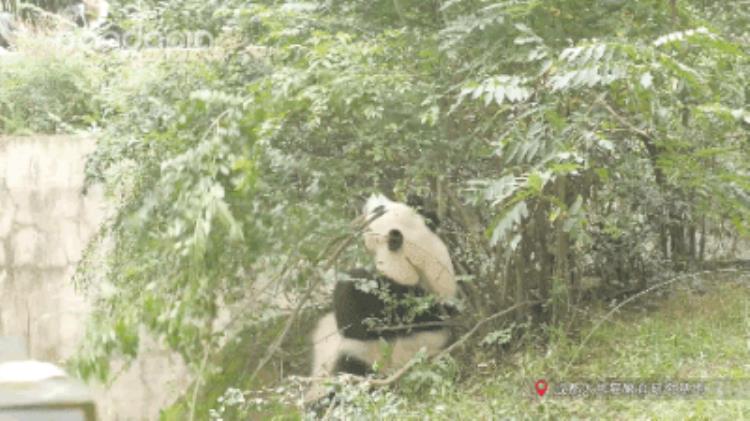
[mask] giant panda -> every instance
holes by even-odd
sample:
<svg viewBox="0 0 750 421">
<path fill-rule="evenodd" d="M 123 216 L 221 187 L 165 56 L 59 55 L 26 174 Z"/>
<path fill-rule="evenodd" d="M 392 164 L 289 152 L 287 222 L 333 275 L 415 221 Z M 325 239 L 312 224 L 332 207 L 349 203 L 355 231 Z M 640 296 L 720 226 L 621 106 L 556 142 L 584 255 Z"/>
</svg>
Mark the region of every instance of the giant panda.
<svg viewBox="0 0 750 421">
<path fill-rule="evenodd" d="M 427 221 L 413 208 L 402 203 L 392 201 L 381 195 L 373 195 L 365 203 L 360 221 L 370 221 L 363 233 L 365 247 L 374 259 L 377 274 L 373 275 L 363 270 L 352 271 L 346 279 L 339 280 L 334 287 L 333 300 L 333 311 L 322 317 L 312 335 L 314 347 L 312 377 L 323 377 L 339 373 L 362 375 L 370 374 L 376 361 L 386 372 L 404 365 L 424 346 L 430 356 L 444 348 L 449 341 L 450 332 L 441 321 L 455 312 L 454 304 L 457 288 L 453 265 L 446 246 L 429 227 Z M 423 311 L 415 311 L 414 301 L 420 303 Z"/>
</svg>

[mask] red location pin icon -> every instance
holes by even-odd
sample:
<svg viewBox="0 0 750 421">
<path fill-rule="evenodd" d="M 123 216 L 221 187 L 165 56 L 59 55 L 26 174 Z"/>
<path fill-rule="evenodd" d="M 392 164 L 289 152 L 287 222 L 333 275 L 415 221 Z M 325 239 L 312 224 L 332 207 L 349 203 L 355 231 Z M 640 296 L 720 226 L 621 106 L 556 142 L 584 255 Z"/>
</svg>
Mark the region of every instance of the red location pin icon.
<svg viewBox="0 0 750 421">
<path fill-rule="evenodd" d="M 535 382 L 535 388 L 537 393 L 540 397 L 544 396 L 548 389 L 548 384 L 545 380 L 541 379 Z"/>
</svg>

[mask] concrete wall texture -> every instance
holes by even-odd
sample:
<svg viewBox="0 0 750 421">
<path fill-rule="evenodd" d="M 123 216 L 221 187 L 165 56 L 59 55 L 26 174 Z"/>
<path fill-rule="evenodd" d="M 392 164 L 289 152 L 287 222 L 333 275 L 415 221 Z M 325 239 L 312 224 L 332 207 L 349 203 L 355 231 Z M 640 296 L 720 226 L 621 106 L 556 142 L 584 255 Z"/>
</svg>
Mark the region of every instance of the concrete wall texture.
<svg viewBox="0 0 750 421">
<path fill-rule="evenodd" d="M 93 139 L 73 136 L 52 136 L 0 137 L 0 335 L 22 336 L 28 347 L 31 358 L 58 363 L 62 363 L 74 353 L 83 334 L 90 309 L 88 298 L 74 288 L 71 279 L 84 248 L 106 215 L 103 195 L 100 188 L 94 187 L 86 196 L 82 194 L 85 157 L 96 145 Z M 109 388 L 99 385 L 93 385 L 101 420 L 157 420 L 159 408 L 171 403 L 187 384 L 187 371 L 178 357 L 152 344 L 132 366 L 117 378 Z"/>
</svg>

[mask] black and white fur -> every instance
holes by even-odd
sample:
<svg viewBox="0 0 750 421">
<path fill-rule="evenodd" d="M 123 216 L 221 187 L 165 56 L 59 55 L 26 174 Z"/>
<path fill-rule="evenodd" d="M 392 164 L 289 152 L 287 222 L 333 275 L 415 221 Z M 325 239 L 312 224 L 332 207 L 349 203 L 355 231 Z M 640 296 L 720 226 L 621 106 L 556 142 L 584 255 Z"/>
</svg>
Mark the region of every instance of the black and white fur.
<svg viewBox="0 0 750 421">
<path fill-rule="evenodd" d="M 394 202 L 381 195 L 370 197 L 364 207 L 362 219 L 371 221 L 364 232 L 365 246 L 374 258 L 378 274 L 374 276 L 362 270 L 351 272 L 348 279 L 338 281 L 334 290 L 333 311 L 322 318 L 313 334 L 314 352 L 312 375 L 318 377 L 343 372 L 361 375 L 368 374 L 376 362 L 386 371 L 397 368 L 407 363 L 420 349 L 425 348 L 428 355 L 435 354 L 447 345 L 451 333 L 440 323 L 451 311 L 457 290 L 453 266 L 446 246 L 428 226 L 423 217 L 412 208 L 402 203 Z M 414 300 L 422 300 L 424 311 L 414 312 Z"/>
</svg>

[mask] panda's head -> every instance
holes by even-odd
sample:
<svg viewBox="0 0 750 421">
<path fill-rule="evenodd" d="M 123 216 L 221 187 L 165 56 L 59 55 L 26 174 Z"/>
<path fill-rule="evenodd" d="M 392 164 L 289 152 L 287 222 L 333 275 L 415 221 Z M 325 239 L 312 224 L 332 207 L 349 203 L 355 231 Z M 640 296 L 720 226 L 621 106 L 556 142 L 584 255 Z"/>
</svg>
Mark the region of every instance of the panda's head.
<svg viewBox="0 0 750 421">
<path fill-rule="evenodd" d="M 453 298 L 456 293 L 456 284 L 453 266 L 446 246 L 428 226 L 424 218 L 413 208 L 401 203 L 392 201 L 382 195 L 372 195 L 363 207 L 363 217 L 370 222 L 364 231 L 365 245 L 374 258 L 378 271 L 398 284 L 413 286 L 418 285 L 443 299 Z"/>
</svg>

